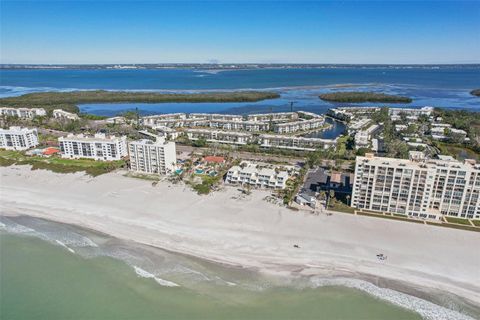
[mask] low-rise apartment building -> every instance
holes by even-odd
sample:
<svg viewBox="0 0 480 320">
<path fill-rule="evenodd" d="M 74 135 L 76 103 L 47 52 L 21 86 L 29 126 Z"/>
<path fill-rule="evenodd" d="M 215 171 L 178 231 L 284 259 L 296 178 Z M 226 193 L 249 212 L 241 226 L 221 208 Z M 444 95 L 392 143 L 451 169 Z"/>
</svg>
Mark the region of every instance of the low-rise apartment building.
<svg viewBox="0 0 480 320">
<path fill-rule="evenodd" d="M 305 131 L 317 129 L 322 127 L 324 123 L 323 117 L 317 117 L 319 118 L 314 118 L 307 120 L 303 120 L 292 122 L 279 123 L 275 123 L 273 126 L 274 131 L 279 134 L 294 133 L 300 131 Z"/>
<path fill-rule="evenodd" d="M 333 108 L 328 110 L 326 114 L 333 118 L 344 121 L 349 122 L 355 119 L 359 118 L 368 117 L 372 114 L 380 110 L 380 107 L 340 107 L 338 108 Z"/>
<path fill-rule="evenodd" d="M 158 122 L 161 122 L 165 120 L 183 120 L 187 118 L 186 114 L 184 113 L 174 113 L 170 114 L 162 114 L 149 116 L 145 116 L 141 118 L 141 122 L 146 126 L 153 127 L 151 126 L 159 125 L 163 125 Z"/>
<path fill-rule="evenodd" d="M 61 109 L 54 109 L 52 113 L 53 118 L 58 119 L 76 120 L 80 119 L 78 115 L 74 113 L 71 113 Z"/>
<path fill-rule="evenodd" d="M 250 132 L 254 132 L 269 131 L 269 124 L 267 123 L 251 121 L 242 121 L 220 120 L 209 120 L 209 127 L 214 128 L 225 130 L 246 131 Z"/>
<path fill-rule="evenodd" d="M 480 219 L 480 165 L 473 160 L 466 160 L 462 163 L 458 161 L 425 159 L 416 154 L 411 154 L 411 160 L 377 157 L 370 153 L 363 157 L 357 157 L 356 162 L 355 175 L 351 206 L 356 208 L 382 212 L 387 212 L 415 217 L 433 219 L 439 219 L 443 216 L 448 216 L 473 219 Z"/>
<path fill-rule="evenodd" d="M 417 108 L 389 108 L 389 115 L 392 120 L 393 121 L 400 120 L 402 114 L 405 114 L 408 119 L 414 120 L 418 118 L 418 116 L 422 115 L 431 116 L 435 108 L 426 106 L 427 107 Z"/>
<path fill-rule="evenodd" d="M 366 148 L 370 147 L 371 141 L 373 137 L 374 134 L 379 130 L 380 126 L 376 124 L 373 124 L 366 129 L 357 131 L 354 137 L 355 144 L 355 148 L 357 149 L 362 148 Z"/>
<path fill-rule="evenodd" d="M 127 123 L 127 119 L 125 117 L 119 116 L 114 116 L 116 117 L 112 117 L 105 119 L 105 122 L 109 124 L 115 124 L 117 125 L 121 124 L 125 124 Z"/>
<path fill-rule="evenodd" d="M 326 149 L 335 146 L 336 140 L 316 138 L 309 138 L 303 137 L 289 136 L 275 135 L 263 134 L 258 137 L 261 147 L 270 148 L 280 148 L 293 150 L 308 151 L 314 151 L 317 149 Z"/>
<path fill-rule="evenodd" d="M 128 155 L 126 140 L 125 136 L 118 137 L 114 136 L 107 136 L 104 134 L 99 133 L 92 136 L 86 136 L 82 134 L 77 135 L 71 134 L 65 137 L 61 137 L 58 139 L 62 158 L 85 158 L 103 161 L 108 161 L 119 160 Z"/>
<path fill-rule="evenodd" d="M 230 144 L 243 145 L 247 144 L 253 140 L 253 135 L 250 133 L 241 132 L 225 131 L 216 130 L 200 129 L 187 129 L 183 132 L 185 132 L 190 140 L 194 141 L 200 139 L 204 139 L 208 142 L 213 142 Z"/>
<path fill-rule="evenodd" d="M 165 175 L 171 173 L 175 170 L 176 162 L 176 148 L 174 142 L 168 142 L 162 137 L 158 137 L 155 142 L 151 140 L 146 139 L 138 141 L 128 142 L 128 148 L 130 159 L 130 170 L 136 172 Z"/>
<path fill-rule="evenodd" d="M 32 119 L 35 117 L 42 116 L 46 116 L 47 114 L 44 108 L 15 108 L 3 107 L 1 108 L 0 109 L 0 115 L 5 116 L 11 116 L 20 118 L 25 119 Z"/>
<path fill-rule="evenodd" d="M 210 121 L 205 119 L 157 119 L 153 125 L 146 125 L 152 128 L 160 127 L 177 128 L 185 128 L 200 127 L 204 127 L 208 126 Z"/>
<path fill-rule="evenodd" d="M 0 148 L 8 150 L 26 150 L 34 147 L 39 144 L 38 137 L 38 133 L 36 128 L 31 129 L 27 128 L 15 127 L 11 127 L 8 129 L 0 129 Z"/>
<path fill-rule="evenodd" d="M 247 120 L 252 121 L 267 122 L 271 121 L 275 122 L 280 121 L 286 121 L 297 120 L 299 115 L 295 112 L 280 112 L 278 113 L 253 114 L 247 115 Z"/>
<path fill-rule="evenodd" d="M 243 121 L 243 116 L 241 115 L 221 114 L 199 113 L 192 113 L 188 115 L 188 118 L 193 119 L 198 119 L 215 120 L 236 121 Z"/>
<path fill-rule="evenodd" d="M 225 180 L 227 183 L 234 184 L 248 185 L 252 187 L 278 189 L 284 189 L 286 186 L 286 182 L 289 178 L 289 174 L 287 170 L 282 170 L 278 167 L 264 167 L 248 162 L 243 162 L 238 166 L 234 166 L 229 169 Z"/>
</svg>

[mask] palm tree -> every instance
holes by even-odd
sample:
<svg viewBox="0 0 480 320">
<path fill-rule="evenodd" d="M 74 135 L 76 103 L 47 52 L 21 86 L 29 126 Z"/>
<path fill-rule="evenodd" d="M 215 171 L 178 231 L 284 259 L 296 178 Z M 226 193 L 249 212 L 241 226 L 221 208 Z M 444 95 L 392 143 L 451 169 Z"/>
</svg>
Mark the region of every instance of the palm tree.
<svg viewBox="0 0 480 320">
<path fill-rule="evenodd" d="M 328 209 L 328 207 L 332 198 L 333 199 L 335 198 L 335 194 L 334 190 L 329 190 L 329 193 L 328 202 L 326 206 Z"/>
</svg>

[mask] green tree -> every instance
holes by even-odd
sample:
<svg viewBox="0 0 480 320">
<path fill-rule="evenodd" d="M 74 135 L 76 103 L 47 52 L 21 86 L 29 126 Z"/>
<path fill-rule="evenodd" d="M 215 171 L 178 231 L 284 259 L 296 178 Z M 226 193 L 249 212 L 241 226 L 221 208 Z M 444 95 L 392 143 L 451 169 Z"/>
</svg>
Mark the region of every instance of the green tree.
<svg viewBox="0 0 480 320">
<path fill-rule="evenodd" d="M 193 146 L 198 147 L 204 147 L 208 144 L 207 143 L 206 139 L 202 137 L 198 139 L 193 142 Z"/>
</svg>

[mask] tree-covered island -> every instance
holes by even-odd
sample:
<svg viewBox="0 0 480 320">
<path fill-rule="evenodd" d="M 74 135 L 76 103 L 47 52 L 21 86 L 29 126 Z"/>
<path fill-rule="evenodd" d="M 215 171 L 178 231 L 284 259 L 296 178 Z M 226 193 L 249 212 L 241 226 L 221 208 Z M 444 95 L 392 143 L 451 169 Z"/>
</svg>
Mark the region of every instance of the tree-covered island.
<svg viewBox="0 0 480 320">
<path fill-rule="evenodd" d="M 480 89 L 474 89 L 476 90 L 472 90 L 470 93 L 475 96 L 480 97 Z"/>
<path fill-rule="evenodd" d="M 331 93 L 320 94 L 319 98 L 325 101 L 333 102 L 354 103 L 372 102 L 373 103 L 408 103 L 412 102 L 412 99 L 408 97 L 371 92 L 333 92 Z"/>
<path fill-rule="evenodd" d="M 47 92 L 26 94 L 21 96 L 4 98 L 0 99 L 0 107 L 41 107 L 47 110 L 62 109 L 66 111 L 79 113 L 78 104 L 93 103 L 156 103 L 179 102 L 196 102 L 194 103 L 207 102 L 217 103 L 224 102 L 254 102 L 269 99 L 279 98 L 279 94 L 274 92 L 252 91 L 217 92 L 199 93 L 165 93 L 143 92 L 108 91 L 100 90 L 94 90 L 90 91 L 54 92 Z"/>
</svg>

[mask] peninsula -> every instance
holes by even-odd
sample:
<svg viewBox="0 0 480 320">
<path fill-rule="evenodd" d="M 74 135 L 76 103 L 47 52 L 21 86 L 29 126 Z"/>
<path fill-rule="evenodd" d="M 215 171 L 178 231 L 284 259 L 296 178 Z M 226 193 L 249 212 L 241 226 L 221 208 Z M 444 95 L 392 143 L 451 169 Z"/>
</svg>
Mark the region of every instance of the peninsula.
<svg viewBox="0 0 480 320">
<path fill-rule="evenodd" d="M 408 103 L 412 102 L 412 99 L 408 97 L 371 92 L 334 92 L 330 93 L 326 93 L 319 96 L 321 100 L 333 102 L 356 103 L 369 102 L 402 103 Z"/>
<path fill-rule="evenodd" d="M 87 91 L 57 92 L 46 92 L 26 94 L 21 96 L 0 99 L 0 107 L 44 107 L 46 110 L 61 109 L 72 112 L 79 112 L 77 104 L 88 103 L 156 103 L 179 102 L 195 102 L 193 103 L 208 102 L 216 103 L 225 102 L 254 102 L 269 99 L 274 99 L 279 97 L 279 93 L 262 91 L 243 91 L 221 92 L 195 93 L 165 93 L 143 92 L 108 91 L 102 90 L 91 90 Z"/>
</svg>

